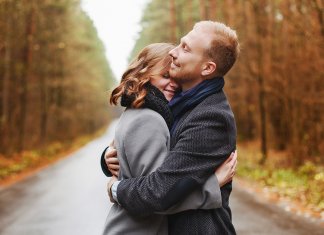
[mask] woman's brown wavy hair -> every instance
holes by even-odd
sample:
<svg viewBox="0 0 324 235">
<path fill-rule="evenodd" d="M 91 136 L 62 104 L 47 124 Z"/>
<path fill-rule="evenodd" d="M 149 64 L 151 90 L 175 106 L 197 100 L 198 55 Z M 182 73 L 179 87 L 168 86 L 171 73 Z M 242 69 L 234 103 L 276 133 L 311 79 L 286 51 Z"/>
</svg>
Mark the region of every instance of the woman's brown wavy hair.
<svg viewBox="0 0 324 235">
<path fill-rule="evenodd" d="M 129 65 L 127 69 L 122 76 L 121 82 L 112 92 L 110 98 L 110 104 L 117 105 L 119 99 L 123 95 L 131 96 L 134 95 L 135 99 L 132 103 L 132 108 L 140 108 L 144 103 L 144 99 L 147 93 L 145 86 L 150 80 L 150 76 L 152 75 L 152 70 L 156 64 L 162 62 L 162 66 L 161 70 L 166 69 L 170 66 L 171 61 L 171 57 L 169 56 L 168 52 L 174 48 L 174 45 L 167 43 L 155 43 L 149 45 L 142 49 L 142 50 L 138 55 Z"/>
</svg>

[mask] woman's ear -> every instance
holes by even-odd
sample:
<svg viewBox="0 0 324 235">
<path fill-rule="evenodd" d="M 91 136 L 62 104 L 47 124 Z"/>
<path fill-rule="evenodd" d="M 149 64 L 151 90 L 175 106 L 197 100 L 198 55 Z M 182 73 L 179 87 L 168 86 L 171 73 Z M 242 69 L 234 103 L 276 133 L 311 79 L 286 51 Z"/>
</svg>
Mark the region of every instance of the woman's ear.
<svg viewBox="0 0 324 235">
<path fill-rule="evenodd" d="M 205 63 L 204 62 L 203 68 L 201 74 L 203 76 L 208 76 L 212 74 L 216 71 L 216 63 L 212 62 L 213 61 L 209 61 Z"/>
</svg>

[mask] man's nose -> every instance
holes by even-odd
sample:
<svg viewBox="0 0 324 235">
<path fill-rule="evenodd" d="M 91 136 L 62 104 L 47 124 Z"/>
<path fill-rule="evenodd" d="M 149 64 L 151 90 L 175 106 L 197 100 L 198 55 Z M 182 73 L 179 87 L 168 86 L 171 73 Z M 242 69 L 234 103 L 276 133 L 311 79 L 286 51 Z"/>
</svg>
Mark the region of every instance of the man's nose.
<svg viewBox="0 0 324 235">
<path fill-rule="evenodd" d="M 174 58 L 175 58 L 175 54 L 176 48 L 173 49 L 169 51 L 169 55 Z"/>
</svg>

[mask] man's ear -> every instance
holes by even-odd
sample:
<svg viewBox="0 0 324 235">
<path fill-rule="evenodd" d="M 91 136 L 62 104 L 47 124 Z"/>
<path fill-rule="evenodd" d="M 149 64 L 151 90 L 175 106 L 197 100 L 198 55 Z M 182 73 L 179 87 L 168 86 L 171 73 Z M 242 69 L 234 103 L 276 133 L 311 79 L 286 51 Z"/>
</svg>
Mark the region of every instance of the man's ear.
<svg viewBox="0 0 324 235">
<path fill-rule="evenodd" d="M 216 70 L 216 63 L 215 63 L 211 61 L 207 61 L 209 62 L 204 63 L 203 69 L 201 73 L 203 77 L 204 76 L 208 76 L 215 72 Z"/>
</svg>

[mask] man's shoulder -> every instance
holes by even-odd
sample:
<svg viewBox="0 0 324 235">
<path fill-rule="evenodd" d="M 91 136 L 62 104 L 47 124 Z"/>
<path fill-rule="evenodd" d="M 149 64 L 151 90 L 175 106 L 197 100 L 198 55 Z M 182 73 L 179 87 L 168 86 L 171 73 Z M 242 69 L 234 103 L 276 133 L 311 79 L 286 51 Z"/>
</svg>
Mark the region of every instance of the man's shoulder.
<svg viewBox="0 0 324 235">
<path fill-rule="evenodd" d="M 208 113 L 212 113 L 220 115 L 231 115 L 232 117 L 233 113 L 232 110 L 225 94 L 222 90 L 221 92 L 216 93 L 209 96 L 194 108 L 192 115 L 202 115 Z"/>
<path fill-rule="evenodd" d="M 235 119 L 234 114 L 224 93 L 225 92 L 219 92 L 209 96 L 192 110 L 185 119 L 183 123 L 185 125 L 192 125 L 194 122 L 198 125 L 224 125 L 231 129 L 235 130 L 236 128 Z"/>
</svg>

